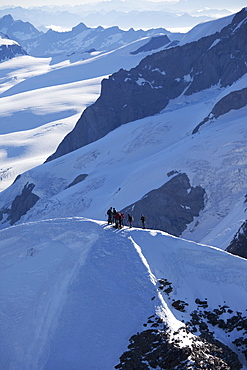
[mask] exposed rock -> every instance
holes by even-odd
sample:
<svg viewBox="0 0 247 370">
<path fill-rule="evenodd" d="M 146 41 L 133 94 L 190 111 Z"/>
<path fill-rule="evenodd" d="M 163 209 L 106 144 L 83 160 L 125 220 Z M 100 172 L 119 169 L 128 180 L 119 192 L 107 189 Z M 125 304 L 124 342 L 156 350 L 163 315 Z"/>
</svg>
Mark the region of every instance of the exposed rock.
<svg viewBox="0 0 247 370">
<path fill-rule="evenodd" d="M 173 288 L 172 289 L 172 285 L 171 283 L 166 280 L 168 279 L 159 279 L 158 281 L 160 285 L 159 285 L 158 289 L 162 290 L 164 292 L 168 295 L 172 292 Z"/>
<path fill-rule="evenodd" d="M 231 110 L 236 110 L 241 108 L 247 105 L 247 88 L 243 88 L 242 90 L 234 91 L 229 94 L 220 100 L 214 107 L 212 111 L 212 113 L 216 118 L 224 114 L 225 114 Z"/>
<path fill-rule="evenodd" d="M 224 339 L 224 335 L 229 337 L 229 333 L 234 332 L 233 336 L 234 340 L 232 343 L 235 347 L 237 352 L 242 352 L 247 359 L 247 341 L 246 337 L 247 331 L 247 318 L 240 312 L 235 312 L 226 305 L 220 305 L 215 309 L 209 311 L 207 299 L 196 298 L 195 302 L 198 308 L 190 313 L 191 319 L 187 323 L 176 332 L 171 331 L 160 317 L 156 315 L 148 317 L 147 322 L 143 325 L 146 330 L 131 337 L 128 349 L 120 358 L 119 364 L 115 366 L 116 369 L 129 370 L 149 369 L 182 370 L 200 369 L 229 370 L 240 370 L 242 366 L 236 353 L 226 345 L 215 338 L 215 334 L 209 330 L 216 327 L 221 330 L 220 337 Z M 172 303 L 172 307 L 177 310 L 184 312 L 189 310 L 189 304 L 179 299 Z M 164 291 L 164 287 L 173 285 L 164 278 L 157 281 L 157 289 Z"/>
<path fill-rule="evenodd" d="M 244 258 L 247 258 L 247 219 L 241 226 L 235 235 L 229 246 L 225 250 L 235 255 L 237 255 Z"/>
<path fill-rule="evenodd" d="M 26 51 L 17 43 L 12 40 L 10 40 L 8 36 L 5 35 L 0 32 L 0 61 L 4 61 L 10 59 L 11 59 L 14 57 L 23 55 L 27 55 Z"/>
<path fill-rule="evenodd" d="M 170 41 L 167 35 L 162 35 L 160 36 L 156 36 L 151 38 L 149 42 L 148 42 L 144 45 L 133 52 L 130 53 L 133 55 L 135 55 L 141 52 L 149 51 L 153 50 L 158 49 L 170 43 Z"/>
<path fill-rule="evenodd" d="M 79 175 L 67 186 L 68 188 L 77 184 L 83 181 L 88 175 L 86 174 L 81 174 Z"/>
<path fill-rule="evenodd" d="M 40 198 L 35 194 L 33 193 L 32 192 L 35 186 L 34 184 L 28 183 L 24 186 L 24 187 L 21 194 L 16 196 L 11 205 L 10 209 L 6 207 L 6 208 L 0 210 L 0 217 L 2 221 L 4 214 L 8 214 L 7 221 L 9 221 L 10 225 L 12 225 L 15 223 L 33 207 Z"/>
<path fill-rule="evenodd" d="M 145 117 L 155 115 L 165 108 L 170 99 L 176 98 L 183 93 L 189 95 L 209 88 L 213 85 L 219 84 L 223 87 L 230 85 L 247 72 L 247 51 L 246 47 L 247 39 L 247 22 L 243 22 L 247 15 L 247 9 L 244 9 L 233 18 L 232 22 L 219 33 L 204 37 L 197 41 L 158 52 L 143 59 L 138 66 L 129 71 L 121 70 L 102 81 L 101 95 L 94 104 L 86 108 L 73 130 L 62 140 L 55 153 L 48 158 L 49 161 L 99 139 L 121 125 Z"/>
<path fill-rule="evenodd" d="M 232 110 L 235 110 L 240 109 L 246 106 L 247 104 L 247 88 L 244 88 L 241 90 L 234 91 L 224 97 L 218 102 L 217 103 L 212 110 L 212 112 L 199 124 L 196 127 L 193 131 L 192 134 L 194 134 L 198 131 L 201 126 L 209 121 L 227 113 Z"/>
<path fill-rule="evenodd" d="M 186 305 L 187 306 L 189 305 L 185 302 L 180 300 L 177 300 L 173 302 L 172 305 L 176 310 L 183 312 L 185 312 Z"/>
<path fill-rule="evenodd" d="M 184 174 L 178 174 L 158 189 L 153 190 L 148 193 L 141 199 L 135 203 L 128 206 L 121 211 L 127 215 L 128 213 L 134 216 L 133 226 L 139 227 L 141 214 L 145 215 L 147 219 L 146 223 L 146 227 L 162 230 L 179 237 L 184 230 L 185 230 L 187 225 L 193 221 L 194 217 L 199 216 L 199 212 L 204 208 L 204 199 L 205 191 L 201 186 L 191 187 L 188 176 Z"/>
<path fill-rule="evenodd" d="M 199 308 L 190 313 L 191 320 L 185 323 L 190 331 L 209 341 L 211 343 L 215 343 L 214 332 L 209 331 L 209 325 L 211 329 L 216 327 L 221 330 L 221 337 L 225 334 L 229 337 L 229 333 L 234 332 L 232 344 L 236 346 L 236 351 L 241 352 L 244 356 L 247 361 L 247 317 L 243 313 L 239 312 L 235 312 L 226 305 L 219 306 L 211 311 L 207 310 L 208 306 L 199 304 L 200 300 L 196 298 L 196 302 Z"/>
<path fill-rule="evenodd" d="M 171 370 L 202 369 L 227 370 L 240 370 L 242 366 L 239 361 L 236 354 L 223 344 L 215 340 L 211 343 L 205 339 L 194 337 L 190 346 L 182 344 L 179 339 L 171 339 L 168 331 L 165 327 L 163 330 L 159 329 L 149 329 L 135 335 L 130 338 L 129 350 L 124 353 L 120 358 L 120 363 L 114 368 L 124 370 L 159 369 Z M 184 335 L 188 334 L 184 328 L 181 329 Z"/>
</svg>

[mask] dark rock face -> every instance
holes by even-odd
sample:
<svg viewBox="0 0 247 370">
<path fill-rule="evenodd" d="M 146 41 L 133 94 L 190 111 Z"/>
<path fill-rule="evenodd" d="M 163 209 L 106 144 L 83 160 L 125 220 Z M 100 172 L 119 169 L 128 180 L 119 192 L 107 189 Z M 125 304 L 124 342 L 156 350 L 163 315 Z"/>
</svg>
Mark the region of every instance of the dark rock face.
<svg viewBox="0 0 247 370">
<path fill-rule="evenodd" d="M 9 221 L 10 225 L 12 225 L 15 223 L 33 207 L 40 198 L 35 194 L 33 193 L 32 192 L 35 186 L 36 185 L 27 183 L 24 187 L 21 194 L 16 196 L 11 205 L 10 209 L 6 207 L 5 209 L 0 210 L 0 219 L 2 220 L 4 214 L 8 214 L 7 221 Z"/>
<path fill-rule="evenodd" d="M 246 340 L 247 328 L 247 319 L 242 312 L 235 312 L 228 306 L 224 304 L 219 306 L 213 310 L 209 310 L 207 298 L 202 299 L 196 298 L 195 301 L 197 308 L 190 312 L 189 303 L 179 300 L 173 302 L 172 306 L 174 310 L 190 313 L 191 319 L 175 332 L 171 333 L 165 322 L 158 315 L 153 315 L 147 318 L 147 322 L 143 324 L 145 330 L 132 336 L 129 341 L 128 350 L 121 355 L 119 363 L 115 367 L 116 369 L 129 370 L 149 369 L 182 370 L 200 369 L 225 370 L 239 370 L 243 367 L 238 358 L 237 353 L 242 353 L 247 359 L 247 344 Z M 172 283 L 163 278 L 158 280 L 157 289 L 167 296 L 169 300 L 172 298 L 173 292 Z M 230 333 L 234 332 L 232 344 L 236 351 L 235 353 L 226 345 L 215 338 L 214 330 L 217 328 L 217 337 L 220 333 L 221 338 L 230 338 Z M 191 345 L 185 344 L 185 340 L 180 338 L 187 338 L 186 342 Z"/>
<path fill-rule="evenodd" d="M 225 250 L 235 255 L 237 255 L 244 258 L 247 258 L 247 219 L 242 225 L 234 237 L 230 244 Z"/>
<path fill-rule="evenodd" d="M 178 174 L 158 189 L 153 190 L 147 194 L 141 199 L 135 203 L 128 206 L 121 211 L 126 215 L 130 214 L 134 216 L 133 226 L 140 227 L 141 224 L 140 217 L 143 213 L 146 217 L 146 227 L 149 228 L 162 230 L 176 236 L 180 236 L 182 232 L 186 229 L 187 225 L 193 221 L 194 217 L 199 216 L 199 212 L 204 208 L 204 199 L 205 191 L 201 186 L 191 187 L 188 176 L 184 174 Z"/>
<path fill-rule="evenodd" d="M 216 118 L 224 114 L 225 114 L 231 110 L 236 110 L 242 108 L 247 105 L 247 88 L 243 88 L 242 90 L 235 91 L 229 94 L 220 100 L 215 106 L 212 111 L 213 116 Z"/>
<path fill-rule="evenodd" d="M 170 41 L 167 35 L 162 35 L 160 36 L 152 37 L 149 42 L 144 45 L 135 51 L 130 53 L 133 55 L 135 55 L 141 52 L 149 51 L 158 49 L 170 43 Z"/>
<path fill-rule="evenodd" d="M 77 184 L 83 181 L 88 175 L 86 174 L 81 174 L 79 175 L 67 186 L 68 188 Z"/>
<path fill-rule="evenodd" d="M 8 36 L 5 35 L 0 32 L 0 61 L 4 61 L 10 59 L 11 59 L 16 56 L 25 55 L 27 55 L 26 51 L 18 44 L 17 43 L 9 44 L 5 44 L 4 40 L 10 40 Z"/>
<path fill-rule="evenodd" d="M 170 340 L 169 333 L 165 330 L 152 329 L 146 330 L 131 337 L 130 340 L 129 350 L 124 353 L 120 358 L 120 363 L 114 368 L 124 370 L 137 370 L 155 368 L 169 370 L 203 369 L 226 370 L 240 370 L 242 366 L 239 361 L 235 353 L 218 341 L 211 343 L 205 339 L 195 337 L 192 343 L 191 347 L 179 345 L 179 340 Z M 186 336 L 186 328 L 180 328 L 184 333 Z"/>
<path fill-rule="evenodd" d="M 201 126 L 212 119 L 218 118 L 218 117 L 227 113 L 232 110 L 235 110 L 240 109 L 246 106 L 247 104 L 247 88 L 243 88 L 243 89 L 235 91 L 232 92 L 221 99 L 213 108 L 211 113 L 198 125 L 196 127 L 193 131 L 192 134 L 194 134 L 198 131 Z"/>
<path fill-rule="evenodd" d="M 243 22 L 247 16 L 247 9 L 243 9 L 233 19 L 231 24 L 226 27 L 219 33 L 202 38 L 198 41 L 161 51 L 143 59 L 138 66 L 129 71 L 121 70 L 103 81 L 101 94 L 97 101 L 85 110 L 74 128 L 64 139 L 55 153 L 47 159 L 51 160 L 99 139 L 122 124 L 157 114 L 166 107 L 170 99 L 176 98 L 182 93 L 189 95 L 208 88 L 219 83 L 223 87 L 230 85 L 246 73 L 247 69 L 246 61 L 247 57 L 247 22 Z"/>
<path fill-rule="evenodd" d="M 19 45 L 15 44 L 16 45 L 12 45 L 8 46 L 4 45 L 1 46 L 0 55 L 0 61 L 4 61 L 8 59 L 11 59 L 17 56 L 23 55 L 27 55 L 27 54 L 23 48 Z"/>
</svg>

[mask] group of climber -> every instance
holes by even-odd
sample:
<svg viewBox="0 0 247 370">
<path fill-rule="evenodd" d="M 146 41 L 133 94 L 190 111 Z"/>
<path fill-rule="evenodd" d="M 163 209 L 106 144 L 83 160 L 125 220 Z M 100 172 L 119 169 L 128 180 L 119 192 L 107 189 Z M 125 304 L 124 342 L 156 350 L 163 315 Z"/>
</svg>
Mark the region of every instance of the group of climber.
<svg viewBox="0 0 247 370">
<path fill-rule="evenodd" d="M 124 217 L 125 219 L 124 213 L 120 212 L 117 212 L 115 208 L 111 207 L 110 207 L 107 212 L 108 220 L 108 224 L 114 225 L 115 228 L 120 229 L 124 226 Z M 134 218 L 132 215 L 128 214 L 127 218 L 127 222 L 128 222 L 130 228 L 132 228 Z M 142 228 L 145 229 L 146 217 L 143 215 L 142 214 L 140 220 L 142 223 Z"/>
</svg>

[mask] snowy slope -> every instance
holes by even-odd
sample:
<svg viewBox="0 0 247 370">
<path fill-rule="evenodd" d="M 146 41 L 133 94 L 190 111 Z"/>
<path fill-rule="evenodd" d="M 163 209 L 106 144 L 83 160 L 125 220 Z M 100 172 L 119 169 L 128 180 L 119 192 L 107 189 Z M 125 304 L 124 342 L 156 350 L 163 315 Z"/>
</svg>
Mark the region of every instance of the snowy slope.
<svg viewBox="0 0 247 370">
<path fill-rule="evenodd" d="M 36 58 L 28 56 L 18 57 L 0 64 L 0 186 L 1 191 L 12 183 L 17 175 L 44 162 L 47 157 L 52 154 L 65 135 L 70 132 L 78 120 L 82 111 L 96 100 L 100 92 L 100 81 L 105 77 L 121 68 L 128 69 L 135 66 L 147 53 L 141 53 L 137 55 L 131 55 L 130 52 L 135 50 L 148 41 L 145 39 L 111 52 L 92 57 L 88 60 L 81 60 L 78 56 L 73 60 L 54 61 L 50 58 Z"/>
<path fill-rule="evenodd" d="M 179 44 L 181 46 L 187 43 L 199 40 L 200 38 L 208 36 L 220 31 L 225 27 L 230 24 L 234 16 L 235 15 L 231 15 L 226 17 L 225 17 L 215 20 L 202 23 L 199 24 L 194 27 L 188 32 L 185 34 Z"/>
<path fill-rule="evenodd" d="M 1 251 L 1 286 L 0 290 L 1 322 L 0 367 L 4 369 L 76 369 L 81 368 L 102 370 L 113 369 L 122 353 L 126 350 L 130 336 L 143 330 L 150 316 L 155 314 L 167 323 L 172 331 L 176 330 L 191 318 L 190 313 L 199 307 L 195 300 L 207 301 L 207 311 L 227 305 L 232 311 L 223 315 L 224 321 L 239 312 L 245 314 L 247 294 L 246 277 L 246 260 L 234 256 L 215 248 L 208 247 L 170 236 L 165 233 L 153 230 L 128 229 L 116 230 L 103 223 L 77 217 L 42 221 L 19 225 L 1 231 L 0 247 Z M 227 334 L 216 326 L 213 329 L 216 338 L 236 349 L 230 342 L 242 335 L 242 330 L 234 330 Z M 168 294 L 159 289 L 161 279 L 167 279 L 173 290 Z M 187 307 L 183 313 L 171 305 L 178 300 L 185 302 Z"/>
</svg>

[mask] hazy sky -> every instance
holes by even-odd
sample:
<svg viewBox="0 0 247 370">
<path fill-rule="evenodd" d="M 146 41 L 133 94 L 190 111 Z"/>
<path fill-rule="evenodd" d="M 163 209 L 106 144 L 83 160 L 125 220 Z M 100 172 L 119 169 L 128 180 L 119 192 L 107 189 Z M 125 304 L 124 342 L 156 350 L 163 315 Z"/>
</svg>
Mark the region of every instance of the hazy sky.
<svg viewBox="0 0 247 370">
<path fill-rule="evenodd" d="M 31 7 L 47 5 L 47 6 L 54 5 L 80 5 L 88 3 L 99 2 L 103 0 L 39 0 L 37 3 L 37 0 L 1 0 L 0 5 L 1 6 L 14 6 Z M 157 2 L 164 2 L 175 1 L 173 0 L 150 0 L 148 1 Z"/>
<path fill-rule="evenodd" d="M 0 0 L 0 8 L 4 6 L 4 7 L 15 6 L 27 7 L 48 6 L 57 5 L 59 6 L 68 5 L 72 6 L 77 5 L 81 5 L 89 3 L 95 3 L 103 1 L 110 1 L 108 0 L 39 0 L 37 3 L 37 0 Z M 246 6 L 243 0 L 232 0 L 232 2 L 227 2 L 228 6 L 224 6 L 228 9 L 234 12 L 239 11 L 242 7 Z M 177 2 L 180 0 L 147 0 L 154 3 L 156 2 L 165 3 L 173 2 Z M 216 0 L 213 3 L 215 8 L 222 9 L 222 0 Z M 131 3 L 135 4 L 143 1 L 141 0 L 127 0 Z M 203 7 L 207 8 L 207 4 L 210 3 L 212 5 L 212 1 L 207 2 L 207 0 L 203 1 Z M 221 6 L 217 6 L 220 2 Z M 210 8 L 213 6 L 208 6 Z M 196 0 L 193 1 L 196 3 Z M 231 6 L 228 5 L 231 4 Z M 124 1 L 126 0 L 121 0 Z"/>
<path fill-rule="evenodd" d="M 37 3 L 37 0 L 1 0 L 0 5 L 1 6 L 14 6 L 31 7 L 47 5 L 47 6 L 56 5 L 80 5 L 88 3 L 99 2 L 103 0 L 39 0 Z M 172 1 L 179 1 L 177 0 L 150 0 L 148 1 L 155 2 L 162 2 L 166 3 Z M 133 2 L 136 0 L 132 0 Z"/>
</svg>

